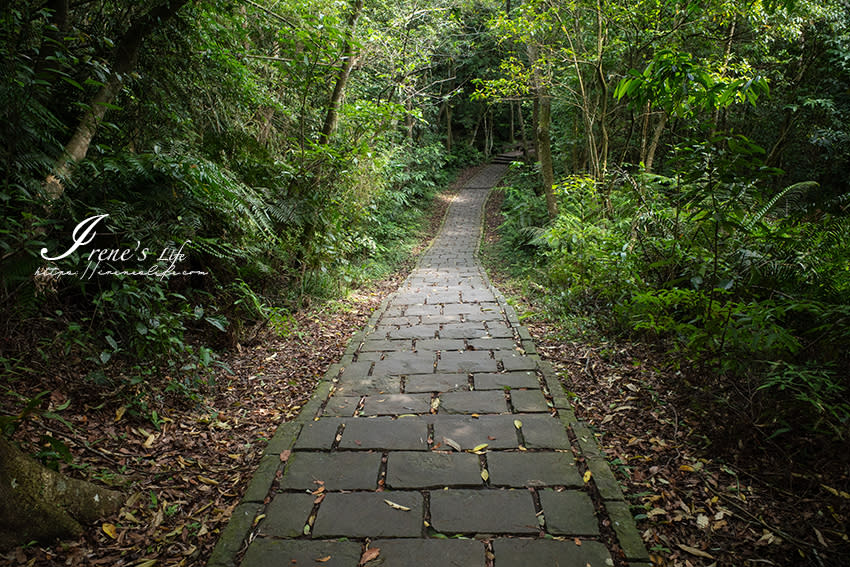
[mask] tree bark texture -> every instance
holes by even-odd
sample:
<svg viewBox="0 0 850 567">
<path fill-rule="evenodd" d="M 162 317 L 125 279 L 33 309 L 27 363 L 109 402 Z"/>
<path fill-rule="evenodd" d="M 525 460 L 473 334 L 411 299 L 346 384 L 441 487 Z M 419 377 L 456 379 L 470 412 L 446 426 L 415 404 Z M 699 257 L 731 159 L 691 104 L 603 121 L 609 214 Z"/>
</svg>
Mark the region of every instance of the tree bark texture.
<svg viewBox="0 0 850 567">
<path fill-rule="evenodd" d="M 348 23 L 348 35 L 343 47 L 342 57 L 343 59 L 328 106 L 324 123 L 319 139 L 319 143 L 326 144 L 330 141 L 330 137 L 336 129 L 338 124 L 338 116 L 345 88 L 351 71 L 356 60 L 353 43 L 357 22 L 363 9 L 363 0 L 356 0 L 353 10 Z"/>
<path fill-rule="evenodd" d="M 546 201 L 549 218 L 554 219 L 558 212 L 556 199 L 554 193 L 554 176 L 550 134 L 551 112 L 551 99 L 538 65 L 538 52 L 536 46 L 530 43 L 527 47 L 528 57 L 533 69 L 534 85 L 537 96 L 538 110 L 536 135 L 537 143 L 537 158 L 541 166 L 543 189 Z"/>
<path fill-rule="evenodd" d="M 120 493 L 99 487 L 93 484 L 69 477 L 45 467 L 16 448 L 8 439 L 0 434 L 0 549 L 8 549 L 34 540 L 49 542 L 58 538 L 78 536 L 83 532 L 83 524 L 91 523 L 117 512 L 124 503 L 124 496 Z"/>
</svg>

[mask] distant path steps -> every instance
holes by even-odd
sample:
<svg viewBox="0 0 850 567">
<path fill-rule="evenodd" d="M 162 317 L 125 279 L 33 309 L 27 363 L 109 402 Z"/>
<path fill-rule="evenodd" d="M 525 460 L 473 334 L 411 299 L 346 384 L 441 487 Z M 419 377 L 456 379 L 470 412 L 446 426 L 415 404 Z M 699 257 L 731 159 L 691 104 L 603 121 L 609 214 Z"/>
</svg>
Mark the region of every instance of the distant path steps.
<svg viewBox="0 0 850 567">
<path fill-rule="evenodd" d="M 395 567 L 479 567 L 612 566 L 615 558 L 644 566 L 649 560 L 620 488 L 587 426 L 577 421 L 555 374 L 537 355 L 531 337 L 500 293 L 492 286 L 476 258 L 485 200 L 509 166 L 491 163 L 480 170 L 454 198 L 438 235 L 407 280 L 390 296 L 351 343 L 341 362 L 330 369 L 297 420 L 281 425 L 243 499 L 212 555 L 209 566 L 231 565 L 248 541 L 241 567 L 312 565 L 357 567 L 364 553 L 378 554 L 373 564 Z M 609 545 L 600 534 L 609 532 L 615 530 L 617 543 Z"/>
<path fill-rule="evenodd" d="M 523 152 L 520 150 L 516 150 L 514 151 L 508 152 L 496 155 L 492 158 L 491 163 L 496 165 L 501 164 L 509 164 L 518 161 L 522 161 L 523 157 Z"/>
</svg>

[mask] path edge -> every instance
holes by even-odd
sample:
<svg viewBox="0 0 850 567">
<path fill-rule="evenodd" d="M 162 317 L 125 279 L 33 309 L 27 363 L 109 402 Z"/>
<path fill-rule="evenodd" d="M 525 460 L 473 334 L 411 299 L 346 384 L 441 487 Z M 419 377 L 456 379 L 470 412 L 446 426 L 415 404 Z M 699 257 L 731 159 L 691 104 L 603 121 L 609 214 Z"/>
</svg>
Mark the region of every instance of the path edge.
<svg viewBox="0 0 850 567">
<path fill-rule="evenodd" d="M 552 364 L 539 356 L 530 333 L 520 321 L 517 312 L 497 287 L 492 283 L 483 264 L 480 260 L 480 251 L 485 232 L 486 214 L 486 206 L 495 188 L 499 186 L 500 179 L 489 191 L 482 205 L 482 220 L 479 237 L 475 251 L 475 256 L 479 263 L 484 281 L 491 289 L 499 305 L 512 327 L 517 333 L 526 356 L 536 361 L 537 365 L 563 426 L 575 436 L 595 486 L 604 506 L 619 544 L 630 567 L 652 567 L 651 560 L 619 483 L 611 470 L 604 451 L 587 423 L 577 419 L 571 404 Z"/>
</svg>

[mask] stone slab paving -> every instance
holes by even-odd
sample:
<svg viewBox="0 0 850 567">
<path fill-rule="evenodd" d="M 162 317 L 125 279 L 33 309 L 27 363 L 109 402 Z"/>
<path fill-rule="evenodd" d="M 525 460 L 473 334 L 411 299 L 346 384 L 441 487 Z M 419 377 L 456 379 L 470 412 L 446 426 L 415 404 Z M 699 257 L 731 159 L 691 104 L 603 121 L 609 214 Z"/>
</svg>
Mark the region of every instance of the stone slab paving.
<svg viewBox="0 0 850 567">
<path fill-rule="evenodd" d="M 247 491 L 209 561 L 208 566 L 327 565 L 358 567 L 364 551 L 380 549 L 376 559 L 365 564 L 399 567 L 429 566 L 508 567 L 518 565 L 586 567 L 643 564 L 649 559 L 621 491 L 590 430 L 576 419 L 552 368 L 538 357 L 530 336 L 502 295 L 492 286 L 476 259 L 485 199 L 506 170 L 503 164 L 484 167 L 456 196 L 435 241 L 420 260 L 417 268 L 353 339 L 340 362 L 331 367 L 296 420 L 281 425 Z"/>
</svg>

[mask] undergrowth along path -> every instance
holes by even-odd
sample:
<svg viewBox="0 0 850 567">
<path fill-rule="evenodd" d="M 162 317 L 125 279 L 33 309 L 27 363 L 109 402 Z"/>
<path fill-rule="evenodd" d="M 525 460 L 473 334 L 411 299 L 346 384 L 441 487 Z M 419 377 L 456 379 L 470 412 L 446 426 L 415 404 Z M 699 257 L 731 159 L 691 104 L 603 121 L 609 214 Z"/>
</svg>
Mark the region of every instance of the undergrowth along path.
<svg viewBox="0 0 850 567">
<path fill-rule="evenodd" d="M 507 169 L 502 163 L 484 167 L 454 198 L 439 234 L 406 281 L 377 310 L 365 328 L 353 338 L 340 362 L 332 366 L 296 420 L 280 426 L 208 564 L 249 566 L 298 564 L 354 567 L 372 562 L 396 566 L 460 565 L 507 567 L 517 565 L 645 565 L 648 557 L 622 493 L 590 430 L 576 418 L 552 369 L 537 356 L 531 337 L 500 293 L 491 285 L 477 259 L 485 199 Z"/>
</svg>

